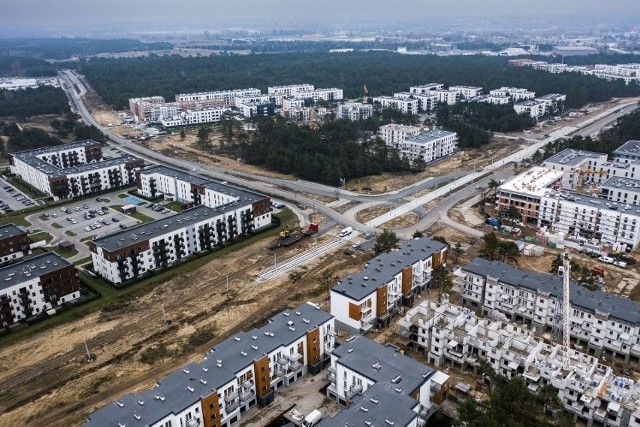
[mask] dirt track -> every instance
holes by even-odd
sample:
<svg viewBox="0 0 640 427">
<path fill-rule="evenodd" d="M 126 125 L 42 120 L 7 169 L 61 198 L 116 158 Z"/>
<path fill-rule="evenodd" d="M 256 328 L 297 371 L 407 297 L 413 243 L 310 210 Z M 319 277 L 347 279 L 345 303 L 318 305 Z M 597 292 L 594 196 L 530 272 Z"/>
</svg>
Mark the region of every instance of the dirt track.
<svg viewBox="0 0 640 427">
<path fill-rule="evenodd" d="M 221 260 L 215 260 L 195 271 L 162 284 L 149 294 L 131 301 L 123 301 L 120 307 L 110 311 L 103 310 L 68 324 L 62 325 L 0 350 L 0 425 L 8 425 L 13 420 L 37 421 L 41 425 L 79 425 L 88 413 L 125 393 L 151 386 L 156 379 L 189 361 L 199 359 L 209 347 L 239 329 L 248 329 L 284 308 L 310 300 L 320 302 L 327 297 L 329 288 L 346 272 L 358 270 L 364 261 L 363 254 L 359 257 L 331 254 L 331 265 L 325 259 L 317 260 L 315 266 L 303 267 L 287 277 L 257 286 L 254 279 L 259 270 L 271 263 L 272 258 L 266 248 L 268 241 L 264 241 L 234 253 Z M 166 349 L 152 364 L 141 363 L 141 359 L 153 348 Z M 87 364 L 84 346 L 85 338 L 96 360 Z M 282 257 L 291 256 L 291 252 L 302 250 L 302 245 L 278 254 Z M 227 271 L 230 276 L 230 296 L 225 295 Z M 163 303 L 170 325 L 164 325 L 161 307 Z"/>
</svg>

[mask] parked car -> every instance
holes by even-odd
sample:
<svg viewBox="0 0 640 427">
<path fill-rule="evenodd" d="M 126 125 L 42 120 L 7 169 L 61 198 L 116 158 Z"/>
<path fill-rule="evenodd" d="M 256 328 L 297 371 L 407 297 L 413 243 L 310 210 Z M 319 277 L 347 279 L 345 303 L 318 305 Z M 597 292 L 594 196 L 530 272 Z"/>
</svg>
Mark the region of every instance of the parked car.
<svg viewBox="0 0 640 427">
<path fill-rule="evenodd" d="M 124 224 L 120 224 L 119 227 L 120 229 L 124 229 L 122 230 L 129 228 Z"/>
<path fill-rule="evenodd" d="M 84 227 L 85 232 L 86 231 L 90 231 L 92 230 L 90 226 L 85 226 L 87 227 Z"/>
</svg>

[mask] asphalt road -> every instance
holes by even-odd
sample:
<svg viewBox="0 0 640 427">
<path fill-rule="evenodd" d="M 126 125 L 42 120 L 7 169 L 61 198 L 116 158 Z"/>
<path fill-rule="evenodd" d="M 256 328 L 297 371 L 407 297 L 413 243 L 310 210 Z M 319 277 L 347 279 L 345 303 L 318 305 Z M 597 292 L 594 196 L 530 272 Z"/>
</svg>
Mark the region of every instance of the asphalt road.
<svg viewBox="0 0 640 427">
<path fill-rule="evenodd" d="M 163 163 L 187 170 L 197 170 L 197 174 L 224 181 L 276 197 L 293 201 L 310 207 L 341 226 L 351 226 L 363 232 L 376 232 L 381 231 L 374 226 L 360 224 L 354 219 L 339 213 L 324 204 L 301 194 L 290 193 L 294 191 L 348 199 L 359 202 L 376 201 L 383 203 L 395 202 L 402 198 L 431 187 L 454 177 L 461 177 L 462 173 L 456 172 L 439 177 L 434 180 L 425 180 L 397 191 L 379 195 L 363 195 L 319 184 L 301 180 L 291 181 L 238 172 L 231 173 L 211 166 L 170 158 L 135 144 L 128 140 L 117 135 L 98 124 L 90 114 L 75 90 L 71 79 L 82 93 L 86 91 L 82 78 L 74 75 L 72 71 L 68 70 L 60 74 L 62 85 L 73 106 L 86 123 L 92 124 L 102 130 L 119 147 L 155 162 Z M 406 237 L 418 229 L 425 229 L 444 216 L 451 207 L 476 191 L 473 179 L 488 171 L 496 171 L 514 161 L 520 161 L 531 156 L 535 151 L 547 144 L 566 135 L 571 131 L 575 134 L 590 135 L 638 107 L 634 101 L 602 113 L 587 122 L 580 128 L 572 129 L 568 127 L 563 131 L 557 131 L 549 137 L 531 145 L 502 159 L 498 159 L 485 167 L 485 171 L 466 175 L 459 181 L 444 186 L 453 193 L 441 202 L 437 208 L 425 214 L 421 220 L 413 226 L 399 231 L 399 235 Z M 387 220 L 413 209 L 416 203 L 412 201 L 395 209 Z M 506 171 L 495 173 L 494 179 L 509 178 L 513 172 Z"/>
</svg>

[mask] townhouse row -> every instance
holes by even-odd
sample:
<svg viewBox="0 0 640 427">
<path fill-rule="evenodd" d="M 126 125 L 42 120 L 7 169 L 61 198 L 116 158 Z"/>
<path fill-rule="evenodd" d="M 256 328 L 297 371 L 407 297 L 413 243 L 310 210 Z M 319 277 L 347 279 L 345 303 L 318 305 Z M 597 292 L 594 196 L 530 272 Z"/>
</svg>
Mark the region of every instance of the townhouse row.
<svg viewBox="0 0 640 427">
<path fill-rule="evenodd" d="M 558 299 L 562 292 L 562 278 L 545 274 L 526 272 L 505 263 L 476 258 L 455 272 L 456 277 L 455 284 L 464 304 L 481 310 L 484 315 L 503 315 L 512 321 L 523 322 L 542 330 L 552 330 L 556 320 Z M 570 295 L 571 309 L 571 338 L 576 345 L 585 348 L 586 352 L 596 357 L 605 356 L 617 357 L 636 363 L 640 362 L 640 310 L 636 303 L 626 298 L 600 291 L 591 291 L 572 282 Z"/>
<path fill-rule="evenodd" d="M 549 63 L 545 61 L 536 61 L 525 59 L 509 61 L 513 66 L 529 66 L 536 69 L 552 73 L 574 72 L 586 75 L 590 75 L 610 81 L 620 80 L 625 82 L 625 84 L 640 83 L 640 64 L 635 63 L 623 64 L 599 64 L 584 66 L 572 66 L 562 63 Z"/>
<path fill-rule="evenodd" d="M 74 198 L 101 191 L 118 188 L 132 184 L 135 179 L 135 171 L 145 165 L 143 160 L 129 155 L 124 155 L 116 158 L 108 159 L 103 158 L 101 144 L 91 140 L 87 140 L 61 145 L 11 153 L 9 159 L 11 172 L 17 175 L 28 184 L 56 200 Z"/>
<path fill-rule="evenodd" d="M 447 245 L 427 238 L 418 238 L 406 243 L 396 251 L 381 254 L 369 260 L 362 271 L 341 278 L 331 290 L 330 295 L 331 312 L 338 322 L 357 333 L 365 333 L 381 325 L 388 325 L 392 315 L 398 312 L 401 305 L 412 306 L 416 294 L 428 289 L 433 269 L 441 265 L 446 265 Z"/>
<path fill-rule="evenodd" d="M 486 362 L 498 373 L 508 378 L 519 376 L 524 379 L 529 389 L 535 392 L 545 385 L 551 385 L 556 389 L 564 411 L 572 415 L 574 422 L 580 421 L 590 427 L 596 422 L 607 426 L 640 427 L 640 384 L 628 378 L 616 377 L 611 367 L 601 364 L 597 358 L 569 348 L 569 368 L 563 367 L 564 351 L 561 345 L 546 343 L 531 332 L 506 321 L 478 317 L 470 309 L 450 304 L 446 295 L 441 303 L 426 301 L 408 311 L 397 326 L 397 332 L 406 339 L 406 345 L 425 354 L 431 363 L 439 367 L 446 366 L 464 371 L 473 370 L 477 375 L 480 362 Z M 466 393 L 466 388 L 460 384 L 455 387 L 457 392 Z"/>
<path fill-rule="evenodd" d="M 205 179 L 163 166 L 153 166 L 137 172 L 138 193 L 148 198 L 164 197 L 192 207 L 174 215 L 123 230 L 87 242 L 91 252 L 94 271 L 102 277 L 115 284 L 123 283 L 158 269 L 165 269 L 196 253 L 208 251 L 244 235 L 251 233 L 271 223 L 271 200 L 264 196 L 234 187 Z"/>
<path fill-rule="evenodd" d="M 6 327 L 12 324 L 46 312 L 63 304 L 72 302 L 80 297 L 80 288 L 74 265 L 54 253 L 49 252 L 35 257 L 21 259 L 0 269 L 0 312 L 0 325 Z"/>
<path fill-rule="evenodd" d="M 400 427 L 422 426 L 437 409 L 437 405 L 447 396 L 449 388 L 447 375 L 414 361 L 398 352 L 394 348 L 378 344 L 363 337 L 351 338 L 337 348 L 334 317 L 310 302 L 291 310 L 286 310 L 271 318 L 265 326 L 246 332 L 241 332 L 213 347 L 203 361 L 190 364 L 158 381 L 153 389 L 127 395 L 89 415 L 84 425 L 88 427 L 114 425 L 144 425 L 152 427 L 182 427 L 186 426 L 229 427 L 242 421 L 246 410 L 256 405 L 263 407 L 272 403 L 276 395 L 307 374 L 317 375 L 329 364 L 326 386 L 328 396 L 347 406 L 336 417 L 323 419 L 319 426 L 356 425 L 396 425 Z M 322 380 L 317 384 L 322 389 Z"/>
<path fill-rule="evenodd" d="M 189 365 L 157 381 L 153 389 L 127 395 L 89 415 L 84 426 L 141 425 L 157 427 L 173 427 L 196 426 L 213 427 L 230 426 L 238 423 L 247 409 L 256 405 L 265 406 L 272 402 L 277 391 L 284 389 L 308 373 L 313 374 L 320 372 L 334 347 L 336 335 L 332 316 L 308 302 L 292 310 L 286 310 L 271 318 L 265 326 L 245 332 L 240 332 L 213 347 L 204 360 Z"/>
</svg>

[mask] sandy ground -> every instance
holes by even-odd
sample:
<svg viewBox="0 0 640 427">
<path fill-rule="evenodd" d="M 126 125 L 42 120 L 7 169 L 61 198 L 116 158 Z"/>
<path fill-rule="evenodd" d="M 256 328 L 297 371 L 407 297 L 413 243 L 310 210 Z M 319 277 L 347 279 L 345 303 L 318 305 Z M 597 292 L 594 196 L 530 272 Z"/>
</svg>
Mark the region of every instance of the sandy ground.
<svg viewBox="0 0 640 427">
<path fill-rule="evenodd" d="M 419 220 L 418 215 L 412 212 L 407 212 L 409 213 L 404 214 L 382 224 L 380 227 L 384 229 L 393 229 L 404 228 L 410 226 L 414 224 Z"/>
<path fill-rule="evenodd" d="M 190 273 L 161 284 L 148 294 L 132 300 L 121 301 L 112 311 L 102 310 L 67 324 L 56 327 L 17 343 L 0 349 L 0 384 L 4 384 L 0 393 L 0 425 L 9 425 L 12 420 L 20 419 L 53 425 L 78 425 L 88 413 L 124 393 L 151 386 L 156 379 L 191 360 L 198 360 L 211 345 L 222 340 L 238 329 L 247 329 L 259 323 L 275 312 L 310 300 L 321 302 L 328 297 L 328 291 L 339 277 L 359 269 L 370 254 L 355 255 L 329 254 L 312 265 L 303 266 L 288 276 L 259 285 L 254 281 L 258 272 L 271 262 L 271 253 L 266 250 L 267 240 L 210 263 Z M 153 364 L 141 363 L 141 357 L 151 350 L 162 349 Z M 224 274 L 232 270 L 230 295 L 225 295 Z M 281 252 L 281 256 L 288 257 L 304 249 L 306 244 Z M 87 364 L 84 352 L 85 339 L 94 358 L 93 362 Z M 164 325 L 161 307 L 164 305 L 169 325 Z"/>
</svg>

